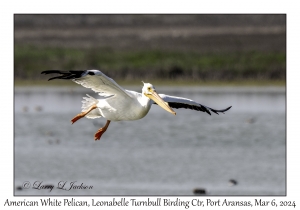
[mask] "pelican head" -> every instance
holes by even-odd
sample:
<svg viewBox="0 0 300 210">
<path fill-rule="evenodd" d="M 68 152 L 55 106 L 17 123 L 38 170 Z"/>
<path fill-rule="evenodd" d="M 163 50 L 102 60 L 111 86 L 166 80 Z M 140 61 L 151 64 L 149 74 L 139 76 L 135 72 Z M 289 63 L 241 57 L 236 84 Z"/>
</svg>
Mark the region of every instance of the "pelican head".
<svg viewBox="0 0 300 210">
<path fill-rule="evenodd" d="M 153 85 L 149 83 L 144 83 L 143 81 L 144 85 L 142 91 L 143 94 L 147 97 L 153 100 L 154 101 L 161 107 L 167 111 L 175 115 L 176 115 L 176 113 L 168 104 L 168 103 L 163 100 L 157 93 L 154 86 Z"/>
</svg>

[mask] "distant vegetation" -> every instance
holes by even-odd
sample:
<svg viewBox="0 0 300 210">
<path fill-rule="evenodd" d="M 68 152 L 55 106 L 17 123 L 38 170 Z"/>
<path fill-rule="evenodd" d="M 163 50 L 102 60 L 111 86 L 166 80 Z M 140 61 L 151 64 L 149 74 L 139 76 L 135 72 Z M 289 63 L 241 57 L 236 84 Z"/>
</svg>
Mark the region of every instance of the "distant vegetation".
<svg viewBox="0 0 300 210">
<path fill-rule="evenodd" d="M 143 79 L 188 79 L 216 81 L 217 80 L 243 80 L 247 79 L 258 80 L 285 80 L 286 54 L 282 52 L 255 52 L 233 53 L 207 53 L 185 52 L 172 52 L 156 50 L 146 51 L 136 51 L 128 52 L 105 49 L 89 49 L 51 48 L 47 47 L 45 48 L 30 46 L 15 46 L 15 56 L 14 60 L 15 74 L 15 79 L 42 79 L 40 72 L 49 69 L 73 70 L 90 69 L 98 69 L 115 79 L 128 80 Z"/>
<path fill-rule="evenodd" d="M 50 69 L 69 70 L 99 69 L 120 83 L 138 84 L 134 81 L 160 81 L 166 84 L 187 84 L 230 83 L 255 84 L 267 82 L 285 84 L 286 74 L 286 15 L 196 15 L 59 15 L 23 15 L 15 14 L 14 19 L 14 73 L 16 84 L 23 84 L 27 81 L 31 84 L 40 84 L 48 78 L 40 74 L 41 71 Z"/>
</svg>

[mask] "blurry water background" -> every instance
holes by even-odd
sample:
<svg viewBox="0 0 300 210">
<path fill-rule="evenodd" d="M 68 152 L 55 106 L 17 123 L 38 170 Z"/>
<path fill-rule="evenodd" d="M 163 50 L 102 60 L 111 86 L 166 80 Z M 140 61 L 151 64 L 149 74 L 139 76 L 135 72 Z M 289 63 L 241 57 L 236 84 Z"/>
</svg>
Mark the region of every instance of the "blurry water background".
<svg viewBox="0 0 300 210">
<path fill-rule="evenodd" d="M 214 115 L 184 109 L 176 110 L 177 115 L 173 116 L 154 104 L 147 116 L 141 120 L 124 122 L 112 122 L 100 141 L 94 141 L 94 133 L 105 124 L 106 120 L 102 118 L 94 120 L 82 119 L 71 126 L 70 120 L 81 111 L 81 100 L 86 93 L 95 96 L 92 91 L 79 87 L 15 87 L 14 140 L 14 157 L 15 195 L 193 195 L 194 188 L 205 188 L 208 195 L 286 195 L 286 95 L 284 87 L 155 87 L 161 93 L 190 98 L 202 104 L 217 109 L 233 106 L 226 114 Z M 69 191 L 56 188 L 60 181 L 66 182 L 66 188 L 73 180 L 78 185 L 94 186 L 92 189 L 73 189 Z M 35 181 L 43 182 L 41 185 L 54 185 L 55 189 L 32 189 Z M 21 189 L 25 181 L 32 183 L 30 189 Z M 237 185 L 230 186 L 229 179 L 237 180 Z M 142 87 L 125 87 L 139 92 Z"/>
</svg>

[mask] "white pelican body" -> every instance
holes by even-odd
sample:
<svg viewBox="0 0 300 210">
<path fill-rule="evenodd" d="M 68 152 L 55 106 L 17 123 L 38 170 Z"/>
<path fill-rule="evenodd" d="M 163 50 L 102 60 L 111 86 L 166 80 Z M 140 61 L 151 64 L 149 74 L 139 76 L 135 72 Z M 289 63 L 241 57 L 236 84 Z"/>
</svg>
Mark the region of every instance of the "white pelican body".
<svg viewBox="0 0 300 210">
<path fill-rule="evenodd" d="M 95 135 L 95 140 L 99 140 L 111 121 L 118 121 L 137 120 L 146 116 L 150 109 L 152 104 L 157 104 L 167 111 L 175 115 L 177 115 L 172 108 L 186 108 L 204 112 L 211 114 L 210 111 L 216 113 L 221 112 L 223 113 L 231 108 L 231 106 L 222 110 L 216 110 L 202 105 L 194 101 L 189 99 L 161 94 L 157 94 L 153 85 L 149 83 L 144 83 L 142 94 L 134 91 L 126 90 L 121 87 L 113 80 L 98 70 L 70 71 L 49 70 L 47 71 L 43 71 L 42 74 L 48 74 L 55 73 L 61 75 L 49 79 L 49 80 L 58 79 L 71 79 L 75 82 L 87 88 L 90 88 L 101 96 L 106 97 L 102 99 L 96 99 L 88 95 L 88 97 L 84 97 L 82 103 L 82 112 L 75 116 L 71 121 L 73 123 L 83 117 L 91 118 L 92 119 L 102 117 L 107 119 L 106 125 L 98 130 Z"/>
<path fill-rule="evenodd" d="M 151 107 L 152 103 L 152 102 L 149 98 L 144 95 L 143 94 L 132 91 L 125 91 L 129 94 L 133 96 L 125 100 L 119 100 L 118 98 L 112 97 L 105 99 L 98 99 L 97 107 L 99 108 L 98 110 L 94 110 L 95 113 L 98 112 L 96 116 L 103 117 L 111 121 L 117 121 L 136 120 L 140 119 L 147 115 Z M 92 113 L 90 113 L 85 117 L 92 118 Z"/>
</svg>

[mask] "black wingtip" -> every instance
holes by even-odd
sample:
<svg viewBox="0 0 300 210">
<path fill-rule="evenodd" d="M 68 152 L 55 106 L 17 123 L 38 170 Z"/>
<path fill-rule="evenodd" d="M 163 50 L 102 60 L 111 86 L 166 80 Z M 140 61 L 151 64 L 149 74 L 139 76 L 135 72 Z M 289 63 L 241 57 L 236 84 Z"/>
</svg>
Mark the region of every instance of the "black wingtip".
<svg viewBox="0 0 300 210">
<path fill-rule="evenodd" d="M 216 111 L 217 110 L 212 109 L 210 109 L 211 111 L 218 115 L 220 114 Z"/>
<path fill-rule="evenodd" d="M 209 114 L 210 116 L 211 114 L 208 109 L 205 109 L 205 112 Z"/>
<path fill-rule="evenodd" d="M 223 112 L 221 113 L 225 114 L 225 112 L 229 110 L 229 108 L 230 110 L 232 106 L 229 107 L 225 109 L 221 111 Z"/>
<path fill-rule="evenodd" d="M 231 107 L 227 107 L 226 109 L 220 110 L 216 110 L 211 108 L 207 108 L 209 109 L 215 113 L 219 115 L 219 111 L 220 112 L 224 114 L 225 114 L 225 112 L 229 110 L 232 106 L 229 106 Z"/>
<path fill-rule="evenodd" d="M 46 71 L 42 71 L 41 74 L 59 74 L 59 76 L 53 77 L 47 80 L 49 81 L 55 79 L 71 79 L 80 78 L 85 71 L 83 70 L 76 71 L 72 70 L 68 71 L 54 70 L 44 70 Z"/>
<path fill-rule="evenodd" d="M 230 109 L 231 109 L 232 106 L 229 107 L 224 110 L 227 111 Z"/>
</svg>

